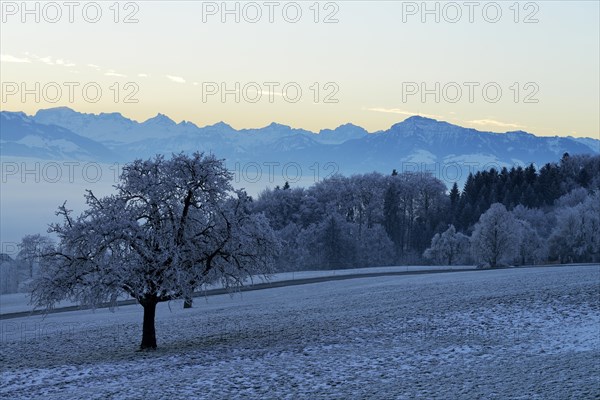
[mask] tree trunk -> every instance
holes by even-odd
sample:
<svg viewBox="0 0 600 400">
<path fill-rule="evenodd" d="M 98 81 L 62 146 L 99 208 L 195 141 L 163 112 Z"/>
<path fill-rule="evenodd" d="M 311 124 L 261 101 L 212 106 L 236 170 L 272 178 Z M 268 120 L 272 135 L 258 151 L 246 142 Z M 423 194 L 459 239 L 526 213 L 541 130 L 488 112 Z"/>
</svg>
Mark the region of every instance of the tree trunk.
<svg viewBox="0 0 600 400">
<path fill-rule="evenodd" d="M 188 309 L 193 307 L 193 300 L 190 296 L 190 298 L 186 298 L 184 301 L 184 305 L 183 307 L 184 309 Z"/>
<path fill-rule="evenodd" d="M 143 324 L 143 332 L 142 341 L 140 346 L 140 350 L 151 349 L 156 349 L 157 345 L 156 343 L 155 326 L 155 314 L 157 302 L 155 298 L 151 297 L 146 299 L 141 303 L 144 309 Z"/>
</svg>

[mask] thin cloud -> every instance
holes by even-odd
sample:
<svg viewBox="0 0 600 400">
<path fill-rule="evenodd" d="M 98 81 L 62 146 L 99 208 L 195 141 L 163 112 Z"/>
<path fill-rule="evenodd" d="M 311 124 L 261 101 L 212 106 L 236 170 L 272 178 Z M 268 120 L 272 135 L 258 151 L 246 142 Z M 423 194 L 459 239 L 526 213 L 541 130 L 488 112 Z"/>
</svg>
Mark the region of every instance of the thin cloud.
<svg viewBox="0 0 600 400">
<path fill-rule="evenodd" d="M 126 77 L 126 75 L 118 73 L 111 69 L 104 73 L 106 74 L 103 75 L 107 76 L 122 77 Z"/>
<path fill-rule="evenodd" d="M 176 76 L 166 75 L 167 78 L 172 81 L 178 83 L 184 83 L 186 82 L 184 78 Z"/>
<path fill-rule="evenodd" d="M 418 112 L 414 112 L 395 108 L 387 109 L 389 108 L 368 108 L 365 110 L 370 111 L 386 113 L 390 113 L 409 116 L 413 116 L 417 115 L 429 118 L 437 119 L 441 119 L 445 118 L 439 115 L 427 114 Z"/>
<path fill-rule="evenodd" d="M 149 77 L 149 75 L 144 73 L 141 73 L 137 75 L 138 77 L 145 78 Z"/>
<path fill-rule="evenodd" d="M 500 121 L 489 119 L 481 119 L 479 120 L 475 120 L 465 121 L 465 122 L 473 125 L 484 126 L 490 126 L 502 128 L 524 128 L 524 126 L 519 124 L 511 123 L 505 123 Z"/>
<path fill-rule="evenodd" d="M 31 54 L 32 60 L 33 58 L 36 62 L 40 62 L 49 65 L 56 65 L 70 68 L 76 66 L 76 64 L 70 61 L 62 59 L 53 59 L 53 57 L 49 56 L 41 57 L 34 54 Z M 29 55 L 29 52 L 25 54 Z"/>
<path fill-rule="evenodd" d="M 38 60 L 46 64 L 51 65 L 55 65 L 55 64 L 51 57 L 49 56 L 45 57 L 38 57 Z"/>
<path fill-rule="evenodd" d="M 67 67 L 71 67 L 75 66 L 75 64 L 70 62 L 65 62 L 65 61 L 61 59 L 57 59 L 56 62 L 57 65 L 59 65 Z"/>
<path fill-rule="evenodd" d="M 100 66 L 93 64 L 87 64 L 88 67 L 93 68 L 97 70 L 101 69 L 100 68 Z"/>
<path fill-rule="evenodd" d="M 31 61 L 27 58 L 21 58 L 6 54 L 1 54 L 0 57 L 0 62 L 13 63 L 30 63 Z"/>
</svg>

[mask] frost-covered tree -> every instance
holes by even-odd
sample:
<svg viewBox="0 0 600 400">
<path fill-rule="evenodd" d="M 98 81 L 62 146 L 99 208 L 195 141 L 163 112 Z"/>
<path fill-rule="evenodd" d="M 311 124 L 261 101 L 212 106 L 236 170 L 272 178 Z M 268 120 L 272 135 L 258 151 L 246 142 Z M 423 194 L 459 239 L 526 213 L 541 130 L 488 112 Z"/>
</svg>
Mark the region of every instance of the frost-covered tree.
<svg viewBox="0 0 600 400">
<path fill-rule="evenodd" d="M 382 225 L 375 225 L 370 228 L 364 228 L 361 236 L 357 238 L 356 251 L 357 265 L 360 267 L 368 267 L 394 265 L 395 254 L 394 243 L 391 241 Z"/>
<path fill-rule="evenodd" d="M 429 173 L 404 172 L 404 173 L 388 177 L 388 185 L 383 196 L 383 224 L 389 237 L 394 242 L 401 260 L 405 256 L 416 251 L 421 254 L 430 242 L 435 227 L 440 221 L 440 215 L 447 206 L 446 188 L 442 182 L 435 178 Z"/>
<path fill-rule="evenodd" d="M 519 244 L 517 258 L 517 262 L 522 265 L 531 264 L 538 264 L 547 259 L 548 249 L 545 243 L 531 224 L 527 221 L 520 219 L 514 219 L 519 230 Z"/>
<path fill-rule="evenodd" d="M 453 265 L 464 261 L 469 251 L 469 238 L 465 235 L 459 232 L 456 232 L 454 225 L 450 225 L 446 231 L 440 234 L 435 234 L 431 241 L 431 245 L 424 253 L 424 257 L 435 262 L 437 264 L 444 265 Z"/>
<path fill-rule="evenodd" d="M 353 234 L 353 226 L 337 214 L 333 214 L 320 226 L 321 230 L 319 236 L 323 245 L 324 265 L 329 269 L 336 269 L 352 267 L 355 260 L 355 250 L 352 236 Z"/>
<path fill-rule="evenodd" d="M 156 348 L 155 313 L 157 303 L 177 299 L 189 299 L 198 288 L 207 283 L 220 280 L 225 287 L 241 286 L 247 276 L 268 271 L 279 244 L 263 215 L 250 213 L 248 205 L 251 200 L 242 192 L 233 192 L 230 182 L 231 176 L 220 159 L 196 153 L 191 156 L 175 155 L 168 160 L 161 156 L 145 161 L 139 159 L 124 167 L 114 194 L 99 199 L 89 190 L 86 195 L 87 209 L 77 218 L 62 204 L 57 213 L 64 222 L 52 224 L 49 231 L 55 233 L 59 240 L 55 249 L 43 255 L 39 277 L 35 281 L 32 299 L 35 305 L 50 308 L 57 302 L 66 299 L 94 306 L 106 302 L 114 304 L 119 296 L 126 294 L 137 300 L 144 310 L 141 349 Z"/>
<path fill-rule="evenodd" d="M 49 237 L 38 234 L 24 236 L 18 246 L 20 251 L 17 256 L 17 259 L 23 262 L 28 268 L 28 277 L 33 278 L 35 268 L 39 262 L 41 255 L 53 244 Z"/>
<path fill-rule="evenodd" d="M 593 195 L 589 195 L 584 201 L 572 207 L 565 207 L 557 210 L 557 217 L 556 226 L 550 238 L 550 252 L 553 257 L 557 258 L 562 262 L 577 262 L 596 261 L 600 260 L 600 191 L 596 191 Z"/>
<path fill-rule="evenodd" d="M 480 218 L 474 229 L 471 239 L 471 247 L 474 258 L 478 261 L 482 261 L 488 263 L 490 267 L 495 268 L 501 263 L 513 260 L 517 254 L 520 241 L 520 231 L 519 227 L 512 216 L 502 204 L 498 203 L 494 203 L 490 207 Z"/>
<path fill-rule="evenodd" d="M 402 222 L 400 218 L 400 210 L 398 196 L 398 186 L 395 181 L 392 181 L 386 190 L 384 195 L 383 210 L 383 224 L 388 236 L 398 249 L 402 246 L 402 237 L 401 233 L 402 229 Z M 397 173 L 393 176 L 396 181 L 397 179 Z"/>
<path fill-rule="evenodd" d="M 17 262 L 11 258 L 8 254 L 0 253 L 0 294 L 5 294 L 14 293 L 18 292 L 19 284 L 20 281 L 19 276 L 19 267 Z"/>
<path fill-rule="evenodd" d="M 278 271 L 292 271 L 304 269 L 303 263 L 304 259 L 303 255 L 304 245 L 301 241 L 301 235 L 302 231 L 300 227 L 294 223 L 291 223 L 276 233 L 281 242 L 281 250 L 278 255 L 276 263 L 278 267 Z"/>
<path fill-rule="evenodd" d="M 543 210 L 536 208 L 529 208 L 522 205 L 517 205 L 511 212 L 515 219 L 526 221 L 542 239 L 549 237 L 555 223 L 555 218 L 552 212 L 546 212 Z"/>
<path fill-rule="evenodd" d="M 555 206 L 559 208 L 566 207 L 573 207 L 585 201 L 589 194 L 588 190 L 584 188 L 577 188 L 572 190 L 555 201 Z"/>
<path fill-rule="evenodd" d="M 352 268 L 357 264 L 356 253 L 356 236 L 357 230 L 355 225 L 347 221 L 340 214 L 334 213 L 318 224 L 312 224 L 300 233 L 296 242 L 300 248 L 298 253 L 303 269 L 337 269 Z"/>
</svg>

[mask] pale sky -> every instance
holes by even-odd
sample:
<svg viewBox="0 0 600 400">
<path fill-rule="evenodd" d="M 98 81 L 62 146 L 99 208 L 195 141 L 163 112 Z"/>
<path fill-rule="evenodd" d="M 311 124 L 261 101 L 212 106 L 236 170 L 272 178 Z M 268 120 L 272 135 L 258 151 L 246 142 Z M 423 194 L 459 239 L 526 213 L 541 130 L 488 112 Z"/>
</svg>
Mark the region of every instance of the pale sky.
<svg viewBox="0 0 600 400">
<path fill-rule="evenodd" d="M 1 47 L 2 110 L 34 112 L 41 108 L 67 106 L 82 112 L 118 112 L 139 122 L 162 112 L 176 121 L 187 120 L 202 126 L 224 121 L 237 128 L 262 127 L 273 121 L 315 131 L 351 122 L 374 132 L 417 114 L 483 130 L 497 131 L 525 130 L 540 135 L 599 137 L 600 83 L 599 2 L 544 1 L 540 2 L 476 2 L 471 10 L 464 2 L 428 2 L 428 10 L 438 10 L 439 23 L 435 14 L 425 14 L 421 2 L 346 1 L 332 2 L 282 2 L 228 3 L 231 14 L 223 13 L 222 2 L 119 2 L 80 2 L 71 10 L 60 1 L 49 5 L 43 2 L 26 3 L 31 13 L 24 13 L 22 2 L 2 2 Z M 222 102 L 222 88 L 230 91 Z M 127 95 L 138 103 L 124 102 Z M 236 83 L 241 92 L 236 103 Z M 136 23 L 123 23 L 127 16 Z"/>
</svg>

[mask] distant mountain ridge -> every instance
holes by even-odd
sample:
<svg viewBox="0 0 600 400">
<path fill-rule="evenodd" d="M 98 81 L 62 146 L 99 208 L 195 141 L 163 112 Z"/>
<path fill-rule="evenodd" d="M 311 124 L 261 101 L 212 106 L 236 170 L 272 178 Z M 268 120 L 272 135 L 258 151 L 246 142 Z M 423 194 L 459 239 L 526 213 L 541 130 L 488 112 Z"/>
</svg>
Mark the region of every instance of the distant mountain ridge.
<svg viewBox="0 0 600 400">
<path fill-rule="evenodd" d="M 73 160 L 108 160 L 118 158 L 118 155 L 101 143 L 77 134 L 63 127 L 56 125 L 47 125 L 39 123 L 21 112 L 10 112 L 2 111 L 0 115 L 0 155 L 5 156 L 13 156 L 55 160 L 68 159 Z"/>
<path fill-rule="evenodd" d="M 459 163 L 471 165 L 475 168 L 491 164 L 502 166 L 533 163 L 540 165 L 557 160 L 566 152 L 574 154 L 600 154 L 600 140 L 588 138 L 558 137 L 540 137 L 521 131 L 502 133 L 485 132 L 415 115 L 393 125 L 388 130 L 371 133 L 361 127 L 350 124 L 341 125 L 335 129 L 324 129 L 317 133 L 274 123 L 262 128 L 237 130 L 223 122 L 203 127 L 184 121 L 177 123 L 162 113 L 143 122 L 136 122 L 117 113 L 86 114 L 64 107 L 39 110 L 33 117 L 19 112 L 0 112 L 0 126 L 1 130 L 0 151 L 3 156 L 31 157 L 45 159 L 83 159 L 92 161 L 121 162 L 137 158 L 146 158 L 158 153 L 203 151 L 213 153 L 229 162 L 284 163 L 294 162 L 307 167 L 316 163 L 335 163 L 343 174 L 377 171 L 386 172 L 406 166 Z"/>
</svg>

